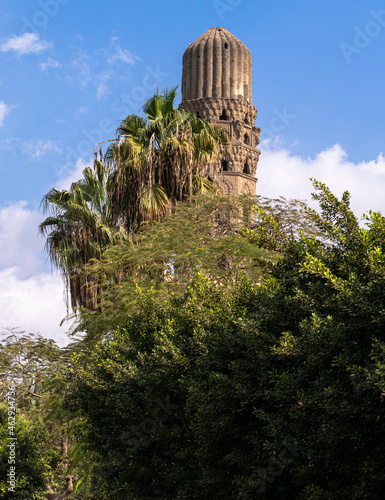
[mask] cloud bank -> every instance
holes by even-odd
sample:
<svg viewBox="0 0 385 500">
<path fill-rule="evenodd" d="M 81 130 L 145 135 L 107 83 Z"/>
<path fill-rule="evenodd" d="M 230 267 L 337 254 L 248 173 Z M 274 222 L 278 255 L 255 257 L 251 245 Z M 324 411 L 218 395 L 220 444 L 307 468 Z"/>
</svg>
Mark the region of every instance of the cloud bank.
<svg viewBox="0 0 385 500">
<path fill-rule="evenodd" d="M 43 273 L 38 274 L 25 279 L 20 278 L 20 270 L 17 266 L 0 270 L 0 301 L 2 305 L 0 315 L 0 329 L 13 328 L 33 333 L 39 333 L 48 338 L 52 338 L 62 345 L 69 343 L 65 333 L 68 327 L 67 323 L 60 328 L 60 323 L 66 314 L 66 310 L 63 299 L 63 285 L 60 276 Z"/>
<path fill-rule="evenodd" d="M 366 162 L 354 163 L 348 160 L 346 151 L 337 144 L 317 154 L 314 158 L 304 157 L 293 154 L 290 150 L 274 146 L 270 141 L 263 141 L 260 146 L 262 152 L 257 171 L 257 194 L 271 198 L 281 197 L 311 200 L 312 185 L 309 178 L 313 178 L 326 184 L 336 196 L 340 197 L 343 191 L 348 190 L 351 195 L 351 206 L 357 217 L 370 210 L 385 212 L 385 158 L 381 152 L 376 159 Z"/>
<path fill-rule="evenodd" d="M 55 273 L 50 273 L 43 250 L 44 240 L 37 235 L 37 227 L 44 217 L 36 210 L 28 208 L 27 202 L 23 201 L 0 209 L 0 330 L 5 328 L 12 327 L 32 332 L 38 332 L 49 338 L 53 338 L 63 344 L 67 343 L 65 332 L 69 325 L 58 326 L 66 314 L 66 309 L 63 297 L 63 284 L 61 278 Z"/>
<path fill-rule="evenodd" d="M 15 328 L 31 332 L 39 333 L 48 338 L 53 338 L 62 345 L 69 343 L 66 334 L 72 324 L 66 322 L 60 327 L 60 323 L 67 314 L 64 293 L 64 287 L 62 279 L 56 271 L 51 272 L 44 249 L 45 240 L 38 234 L 37 228 L 45 216 L 38 210 L 29 208 L 27 201 L 22 201 L 0 208 L 0 330 L 8 328 Z M 79 180 L 85 167 L 92 166 L 92 162 L 85 163 L 80 157 L 74 169 L 66 172 L 64 176 L 55 184 L 58 189 L 68 189 L 72 182 Z"/>
</svg>

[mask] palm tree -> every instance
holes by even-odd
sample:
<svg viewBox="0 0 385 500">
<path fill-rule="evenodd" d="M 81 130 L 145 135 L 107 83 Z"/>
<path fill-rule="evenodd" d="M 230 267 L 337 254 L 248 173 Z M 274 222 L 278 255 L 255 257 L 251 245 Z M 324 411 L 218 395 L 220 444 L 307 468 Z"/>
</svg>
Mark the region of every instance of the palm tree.
<svg viewBox="0 0 385 500">
<path fill-rule="evenodd" d="M 135 231 L 139 228 L 142 222 L 157 219 L 170 212 L 171 207 L 178 201 L 183 200 L 186 195 L 213 189 L 217 180 L 219 171 L 217 159 L 223 147 L 230 144 L 228 136 L 222 127 L 210 124 L 199 118 L 189 111 L 175 108 L 176 87 L 158 93 L 148 100 L 143 107 L 145 117 L 130 115 L 122 121 L 117 130 L 116 141 L 107 151 L 106 160 L 112 170 L 110 185 L 114 214 L 123 217 L 125 226 L 128 233 Z"/>
<path fill-rule="evenodd" d="M 215 182 L 218 174 L 217 159 L 222 150 L 230 142 L 223 128 L 207 123 L 190 112 L 174 108 L 177 87 L 156 94 L 146 102 L 143 108 L 145 116 L 131 115 L 122 121 L 117 131 L 116 139 L 107 151 L 104 162 L 101 152 L 100 161 L 95 158 L 95 169 L 87 168 L 83 171 L 83 179 L 72 184 L 70 189 L 60 191 L 54 188 L 45 195 L 42 202 L 44 213 L 51 213 L 39 226 L 40 233 L 47 237 L 46 248 L 52 264 L 61 271 L 73 309 L 81 306 L 93 310 L 98 308 L 103 287 L 96 279 L 84 270 L 84 266 L 92 259 L 99 259 L 108 247 L 128 239 L 129 235 L 138 230 L 143 222 L 158 219 L 170 212 L 173 205 L 188 195 L 215 189 Z"/>
<path fill-rule="evenodd" d="M 83 266 L 92 259 L 99 259 L 106 248 L 128 239 L 127 235 L 112 213 L 110 199 L 107 189 L 107 183 L 110 173 L 109 166 L 95 160 L 95 171 L 88 167 L 83 170 L 83 179 L 72 184 L 69 190 L 59 191 L 53 187 L 44 197 L 42 201 L 44 215 L 49 211 L 49 215 L 39 226 L 39 232 L 47 238 L 45 247 L 52 264 L 60 270 L 70 296 L 72 309 L 82 306 L 93 310 L 97 308 L 101 291 L 101 286 L 94 277 L 84 272 Z"/>
</svg>

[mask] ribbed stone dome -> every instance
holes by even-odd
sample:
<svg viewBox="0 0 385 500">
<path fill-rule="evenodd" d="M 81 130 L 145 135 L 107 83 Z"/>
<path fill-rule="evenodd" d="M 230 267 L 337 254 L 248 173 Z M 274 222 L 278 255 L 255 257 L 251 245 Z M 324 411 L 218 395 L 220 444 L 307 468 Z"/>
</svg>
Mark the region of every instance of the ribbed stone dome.
<svg viewBox="0 0 385 500">
<path fill-rule="evenodd" d="M 224 28 L 213 26 L 188 47 L 183 56 L 182 95 L 182 101 L 205 98 L 243 99 L 252 105 L 252 58 L 249 49 L 237 38 Z"/>
</svg>

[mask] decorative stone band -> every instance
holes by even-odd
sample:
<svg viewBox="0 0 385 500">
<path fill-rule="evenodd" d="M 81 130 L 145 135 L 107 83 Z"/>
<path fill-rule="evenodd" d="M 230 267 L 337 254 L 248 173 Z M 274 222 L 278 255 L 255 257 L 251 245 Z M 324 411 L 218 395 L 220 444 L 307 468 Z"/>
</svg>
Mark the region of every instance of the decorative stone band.
<svg viewBox="0 0 385 500">
<path fill-rule="evenodd" d="M 258 163 L 260 154 L 260 150 L 248 148 L 246 148 L 242 145 L 237 147 L 233 145 L 231 149 L 224 152 L 221 160 L 222 166 L 221 170 L 226 173 L 243 174 L 255 178 Z"/>
<path fill-rule="evenodd" d="M 228 196 L 255 195 L 256 188 L 257 178 L 242 173 L 236 172 L 222 172 L 220 176 L 220 181 L 223 189 L 223 193 Z"/>
<path fill-rule="evenodd" d="M 245 173 L 248 175 L 255 176 L 260 153 L 256 148 L 261 140 L 259 140 L 261 129 L 253 125 L 257 115 L 257 108 L 242 100 L 233 99 L 206 98 L 184 101 L 181 103 L 180 107 L 189 110 L 199 117 L 203 118 L 211 123 L 215 123 L 224 127 L 231 139 L 232 147 L 224 151 L 221 160 L 223 164 L 222 170 L 233 172 Z"/>
<path fill-rule="evenodd" d="M 180 106 L 182 108 L 188 109 L 198 116 L 210 122 L 217 121 L 230 121 L 239 120 L 243 121 L 246 125 L 253 126 L 257 117 L 258 109 L 243 99 L 209 98 L 202 98 L 204 99 L 183 100 Z"/>
</svg>

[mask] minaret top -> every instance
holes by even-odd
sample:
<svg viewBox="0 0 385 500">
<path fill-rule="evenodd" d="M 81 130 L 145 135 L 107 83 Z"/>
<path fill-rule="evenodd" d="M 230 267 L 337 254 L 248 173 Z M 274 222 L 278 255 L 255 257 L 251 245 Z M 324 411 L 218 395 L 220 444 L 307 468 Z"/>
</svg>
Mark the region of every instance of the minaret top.
<svg viewBox="0 0 385 500">
<path fill-rule="evenodd" d="M 189 46 L 185 52 L 183 58 L 182 93 L 182 101 L 206 98 L 241 99 L 252 105 L 252 58 L 249 49 L 237 38 L 224 28 L 214 27 L 208 30 Z"/>
</svg>

